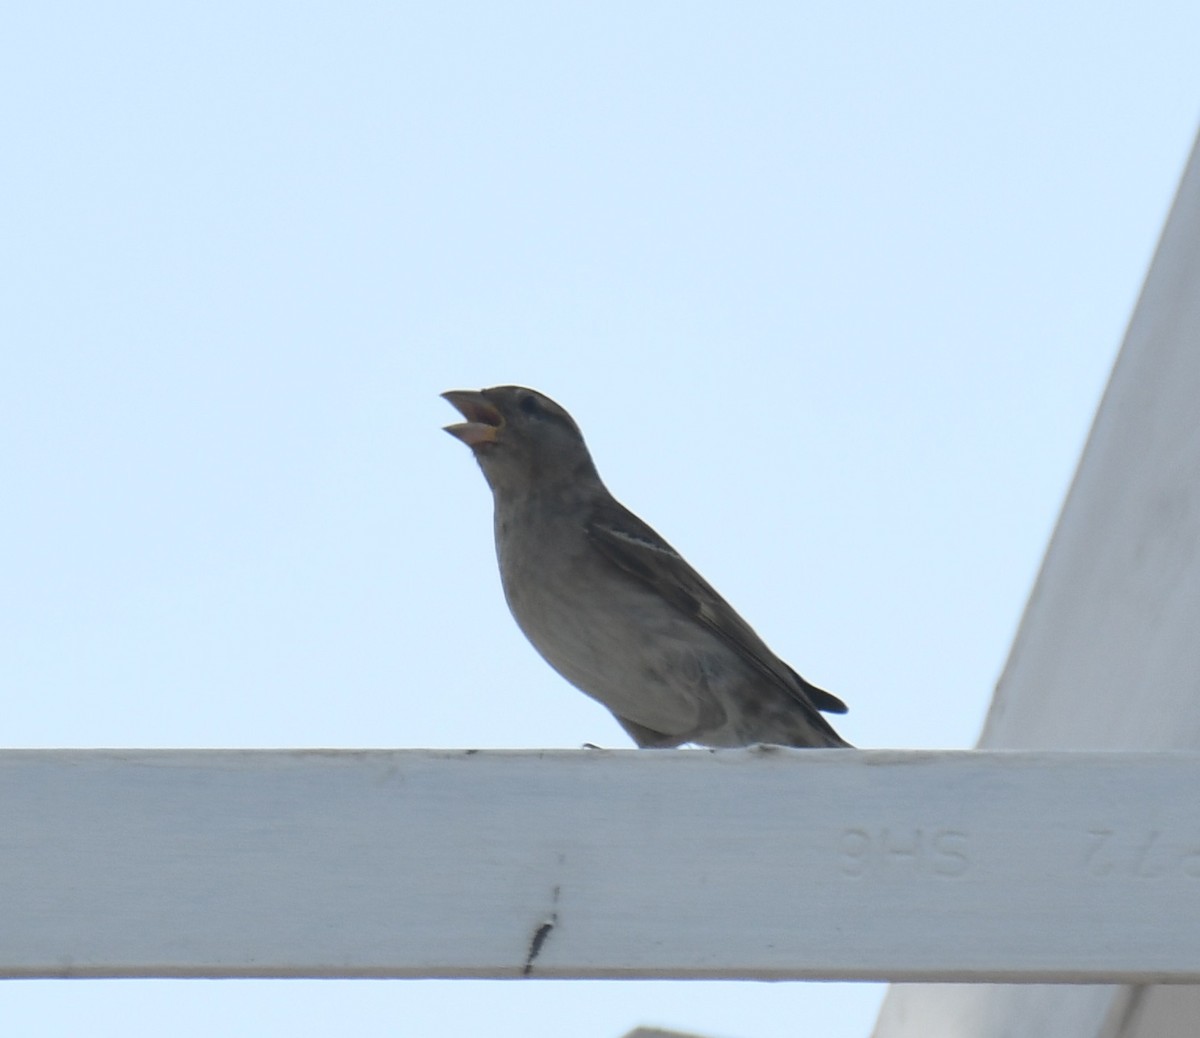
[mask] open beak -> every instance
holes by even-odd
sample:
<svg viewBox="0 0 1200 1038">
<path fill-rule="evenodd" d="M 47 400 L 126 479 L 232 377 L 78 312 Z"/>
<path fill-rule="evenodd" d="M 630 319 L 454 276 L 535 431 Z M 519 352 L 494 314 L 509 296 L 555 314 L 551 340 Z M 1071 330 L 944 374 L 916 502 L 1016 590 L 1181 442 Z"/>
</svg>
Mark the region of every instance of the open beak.
<svg viewBox="0 0 1200 1038">
<path fill-rule="evenodd" d="M 444 391 L 441 395 L 462 414 L 467 421 L 446 426 L 445 430 L 473 449 L 482 445 L 494 443 L 504 422 L 502 415 L 496 407 L 489 402 L 481 391 L 465 390 Z"/>
</svg>

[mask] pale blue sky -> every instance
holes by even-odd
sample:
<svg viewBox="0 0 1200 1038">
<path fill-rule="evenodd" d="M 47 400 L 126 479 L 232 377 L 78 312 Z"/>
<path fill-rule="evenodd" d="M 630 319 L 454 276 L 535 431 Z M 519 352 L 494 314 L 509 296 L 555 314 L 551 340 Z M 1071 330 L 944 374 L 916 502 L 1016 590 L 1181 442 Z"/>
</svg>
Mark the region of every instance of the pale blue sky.
<svg viewBox="0 0 1200 1038">
<path fill-rule="evenodd" d="M 850 703 L 840 730 L 861 746 L 958 747 L 972 745 L 1198 125 L 1200 8 L 1193 3 L 1042 3 L 573 5 L 37 4 L 7 12 L 0 75 L 4 132 L 3 369 L 0 375 L 5 742 L 13 746 L 627 746 L 616 724 L 542 664 L 507 616 L 494 571 L 488 493 L 467 451 L 438 429 L 454 417 L 440 390 L 518 381 L 548 392 L 577 416 L 611 489 L 676 544 L 797 669 Z M 850 985 L 305 982 L 21 982 L 2 987 L 8 1031 L 44 1035 L 340 1034 L 614 1038 L 643 1021 L 730 1038 L 864 1038 L 883 989 Z"/>
</svg>

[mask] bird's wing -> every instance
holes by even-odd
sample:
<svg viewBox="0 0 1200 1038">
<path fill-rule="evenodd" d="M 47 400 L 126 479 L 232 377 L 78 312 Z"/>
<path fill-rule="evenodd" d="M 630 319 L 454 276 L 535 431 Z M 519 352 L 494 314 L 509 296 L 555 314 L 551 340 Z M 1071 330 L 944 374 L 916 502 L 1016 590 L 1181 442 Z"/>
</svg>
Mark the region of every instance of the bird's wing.
<svg viewBox="0 0 1200 1038">
<path fill-rule="evenodd" d="M 839 698 L 809 683 L 775 655 L 754 631 L 714 589 L 651 527 L 614 500 L 597 507 L 587 525 L 587 533 L 592 543 L 620 568 L 640 580 L 680 611 L 711 631 L 757 670 L 810 710 L 844 714 L 848 708 Z"/>
</svg>

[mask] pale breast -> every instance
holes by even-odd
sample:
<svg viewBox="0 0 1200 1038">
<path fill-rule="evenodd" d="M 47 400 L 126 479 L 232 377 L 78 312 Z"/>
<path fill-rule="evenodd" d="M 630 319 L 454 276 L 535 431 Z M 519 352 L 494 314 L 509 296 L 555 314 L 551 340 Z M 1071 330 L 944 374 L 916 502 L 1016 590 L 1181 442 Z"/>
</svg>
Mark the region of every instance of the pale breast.
<svg viewBox="0 0 1200 1038">
<path fill-rule="evenodd" d="M 497 515 L 497 546 L 505 595 L 516 621 L 537 650 L 563 677 L 619 715 L 660 733 L 684 733 L 721 722 L 722 711 L 711 689 L 727 654 L 710 635 L 623 571 L 619 571 L 591 549 L 581 530 L 566 538 L 563 531 L 519 522 L 505 529 Z M 570 544 L 576 551 L 546 550 L 548 544 Z"/>
</svg>

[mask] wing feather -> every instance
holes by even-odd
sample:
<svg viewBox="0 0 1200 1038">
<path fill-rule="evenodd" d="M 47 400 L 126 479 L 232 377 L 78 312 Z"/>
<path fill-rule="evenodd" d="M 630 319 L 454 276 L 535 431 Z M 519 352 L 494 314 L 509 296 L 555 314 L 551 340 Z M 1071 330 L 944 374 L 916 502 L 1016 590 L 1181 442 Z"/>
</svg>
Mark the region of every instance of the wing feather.
<svg viewBox="0 0 1200 1038">
<path fill-rule="evenodd" d="M 754 631 L 712 587 L 652 528 L 622 506 L 613 502 L 598 509 L 586 527 L 591 542 L 620 568 L 640 580 L 683 613 L 708 629 L 763 675 L 785 691 L 824 725 L 817 711 L 845 714 L 847 707 L 839 698 L 811 684 L 775 655 Z"/>
</svg>

